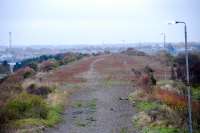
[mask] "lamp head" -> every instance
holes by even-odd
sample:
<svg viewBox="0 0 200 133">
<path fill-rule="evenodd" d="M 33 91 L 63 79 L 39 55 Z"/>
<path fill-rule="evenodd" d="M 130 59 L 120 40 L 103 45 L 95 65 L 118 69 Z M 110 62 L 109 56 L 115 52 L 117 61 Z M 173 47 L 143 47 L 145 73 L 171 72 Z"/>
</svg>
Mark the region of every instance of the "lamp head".
<svg viewBox="0 0 200 133">
<path fill-rule="evenodd" d="M 168 24 L 169 25 L 177 24 L 179 22 L 175 21 L 169 21 Z"/>
</svg>

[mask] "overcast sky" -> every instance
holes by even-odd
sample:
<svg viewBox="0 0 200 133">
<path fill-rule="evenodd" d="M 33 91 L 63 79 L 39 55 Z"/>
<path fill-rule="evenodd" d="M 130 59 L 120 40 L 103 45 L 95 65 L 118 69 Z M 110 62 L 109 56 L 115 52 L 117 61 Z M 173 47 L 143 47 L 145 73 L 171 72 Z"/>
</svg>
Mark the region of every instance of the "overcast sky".
<svg viewBox="0 0 200 133">
<path fill-rule="evenodd" d="M 0 44 L 4 45 L 8 45 L 8 33 L 10 30 L 13 34 L 13 44 L 21 44 L 25 45 L 36 44 L 75 44 L 79 43 L 90 44 L 98 44 L 103 42 L 108 43 L 118 43 L 124 40 L 129 43 L 140 42 L 158 42 L 162 41 L 160 33 L 165 31 L 167 35 L 167 41 L 174 42 L 179 42 L 184 40 L 183 31 L 183 25 L 167 25 L 167 20 L 176 20 L 185 21 L 188 26 L 188 41 L 200 41 L 200 0 L 0 0 Z"/>
</svg>

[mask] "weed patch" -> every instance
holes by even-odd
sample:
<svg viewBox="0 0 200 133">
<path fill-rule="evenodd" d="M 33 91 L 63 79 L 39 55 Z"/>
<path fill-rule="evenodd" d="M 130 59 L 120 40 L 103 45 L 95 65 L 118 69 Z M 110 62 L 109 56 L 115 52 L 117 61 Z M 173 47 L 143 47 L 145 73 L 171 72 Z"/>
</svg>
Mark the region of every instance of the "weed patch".
<svg viewBox="0 0 200 133">
<path fill-rule="evenodd" d="M 103 80 L 102 83 L 106 88 L 110 88 L 115 85 L 126 84 L 128 84 L 128 82 L 123 80 L 117 80 L 109 79 L 107 80 Z"/>
<path fill-rule="evenodd" d="M 185 132 L 178 130 L 180 129 L 174 128 L 160 127 L 151 127 L 149 128 L 144 128 L 142 131 L 142 133 L 181 133 L 179 132 L 183 133 Z"/>
<path fill-rule="evenodd" d="M 161 107 L 161 105 L 157 103 L 153 102 L 144 101 L 140 101 L 136 103 L 136 107 L 141 111 L 147 111 L 157 109 Z"/>
<path fill-rule="evenodd" d="M 48 113 L 47 118 L 44 122 L 45 124 L 46 125 L 50 127 L 51 127 L 57 123 L 61 121 L 62 121 L 61 113 L 63 110 L 63 109 L 60 105 L 56 105 L 58 106 L 51 107 Z"/>
<path fill-rule="evenodd" d="M 125 127 L 123 128 L 121 128 L 120 133 L 128 133 L 128 129 Z"/>
<path fill-rule="evenodd" d="M 48 111 L 48 107 L 44 100 L 39 96 L 37 96 L 25 93 L 21 93 L 21 94 L 17 96 L 17 97 L 10 100 L 6 106 L 5 110 L 7 115 L 6 115 L 8 120 L 22 119 L 27 118 L 38 118 L 45 119 L 47 116 Z"/>
<path fill-rule="evenodd" d="M 192 90 L 192 97 L 197 100 L 200 100 L 200 86 L 198 87 L 193 87 Z"/>
</svg>

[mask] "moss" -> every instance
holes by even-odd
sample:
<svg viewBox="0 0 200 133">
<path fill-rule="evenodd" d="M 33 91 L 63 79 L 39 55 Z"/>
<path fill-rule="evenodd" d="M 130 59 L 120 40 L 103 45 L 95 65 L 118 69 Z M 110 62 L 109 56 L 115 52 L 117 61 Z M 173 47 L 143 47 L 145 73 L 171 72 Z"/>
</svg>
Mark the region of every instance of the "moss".
<svg viewBox="0 0 200 133">
<path fill-rule="evenodd" d="M 141 111 L 147 111 L 157 109 L 161 107 L 162 105 L 159 104 L 154 102 L 143 101 L 139 101 L 136 103 L 136 107 Z"/>
<path fill-rule="evenodd" d="M 64 109 L 60 106 L 53 106 L 55 107 L 51 107 L 48 113 L 47 118 L 44 122 L 46 123 L 44 124 L 48 126 L 51 127 L 57 123 L 61 121 L 62 121 L 61 113 L 63 110 Z"/>
<path fill-rule="evenodd" d="M 151 127 L 149 128 L 144 128 L 142 131 L 142 133 L 181 133 L 179 132 L 184 133 L 184 131 L 180 131 L 180 129 L 175 128 L 161 127 Z"/>
<path fill-rule="evenodd" d="M 120 129 L 120 133 L 128 133 L 128 129 L 125 127 Z"/>
<path fill-rule="evenodd" d="M 197 100 L 200 100 L 200 86 L 195 86 L 197 87 L 193 87 L 192 90 L 192 97 Z"/>
</svg>

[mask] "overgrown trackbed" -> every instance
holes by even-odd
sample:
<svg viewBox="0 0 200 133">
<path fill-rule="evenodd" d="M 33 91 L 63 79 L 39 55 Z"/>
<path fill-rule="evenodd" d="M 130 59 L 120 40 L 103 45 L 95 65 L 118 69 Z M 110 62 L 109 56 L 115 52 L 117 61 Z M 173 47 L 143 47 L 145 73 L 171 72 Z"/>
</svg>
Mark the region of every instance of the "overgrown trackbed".
<svg viewBox="0 0 200 133">
<path fill-rule="evenodd" d="M 134 109 L 127 99 L 128 94 L 133 90 L 132 85 L 128 82 L 130 77 L 126 76 L 130 74 L 130 60 L 126 60 L 129 58 L 125 58 L 121 55 L 114 56 L 110 55 L 96 58 L 90 65 L 90 67 L 88 71 L 81 74 L 80 76 L 84 77 L 87 81 L 86 86 L 77 92 L 72 95 L 70 99 L 71 103 L 69 107 L 66 110 L 63 116 L 65 121 L 57 126 L 57 127 L 49 129 L 45 132 L 52 133 L 136 133 L 136 132 L 132 125 L 131 118 L 134 114 Z"/>
</svg>

